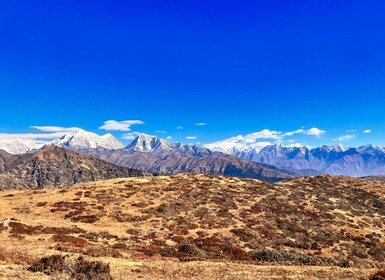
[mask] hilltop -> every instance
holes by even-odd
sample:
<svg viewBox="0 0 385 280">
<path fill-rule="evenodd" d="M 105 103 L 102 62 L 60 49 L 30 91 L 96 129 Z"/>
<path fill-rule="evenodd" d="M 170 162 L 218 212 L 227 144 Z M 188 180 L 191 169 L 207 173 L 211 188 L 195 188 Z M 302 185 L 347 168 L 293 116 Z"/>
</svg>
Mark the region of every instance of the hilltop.
<svg viewBox="0 0 385 280">
<path fill-rule="evenodd" d="M 97 158 L 77 153 L 73 151 L 53 146 L 49 146 L 35 153 L 12 156 L 6 153 L 0 154 L 0 188 L 39 188 L 61 186 L 84 182 L 123 177 L 140 176 L 146 175 L 145 173 L 115 165 Z"/>
</svg>

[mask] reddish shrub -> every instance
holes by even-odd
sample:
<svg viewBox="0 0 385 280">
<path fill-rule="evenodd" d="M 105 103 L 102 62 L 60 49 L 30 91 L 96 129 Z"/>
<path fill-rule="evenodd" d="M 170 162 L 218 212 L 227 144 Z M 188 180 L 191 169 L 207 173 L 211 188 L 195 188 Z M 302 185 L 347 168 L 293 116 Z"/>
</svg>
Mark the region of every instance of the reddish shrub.
<svg viewBox="0 0 385 280">
<path fill-rule="evenodd" d="M 56 242 L 64 243 L 70 245 L 74 247 L 84 248 L 88 243 L 85 239 L 78 237 L 71 236 L 67 235 L 59 234 L 57 234 L 52 237 L 52 239 L 55 243 Z"/>
<path fill-rule="evenodd" d="M 91 223 L 94 223 L 100 219 L 100 218 L 95 215 L 81 215 L 79 216 L 75 216 L 71 218 L 71 221 L 74 222 Z"/>
<path fill-rule="evenodd" d="M 35 205 L 38 207 L 43 207 L 47 205 L 47 202 L 40 202 Z"/>
<path fill-rule="evenodd" d="M 0 262 L 3 262 L 17 264 L 22 265 L 34 263 L 33 262 L 37 259 L 28 253 L 19 249 L 12 249 L 12 250 L 1 247 L 0 248 Z"/>
<path fill-rule="evenodd" d="M 380 270 L 376 272 L 368 279 L 371 280 L 385 280 L 385 270 Z"/>
<path fill-rule="evenodd" d="M 10 222 L 9 225 L 11 228 L 11 234 L 18 235 L 18 234 L 33 235 L 40 234 L 43 227 L 41 226 L 31 226 L 27 225 L 17 222 Z"/>
<path fill-rule="evenodd" d="M 88 261 L 81 257 L 80 257 L 74 261 L 68 260 L 65 256 L 57 255 L 52 255 L 54 256 L 45 257 L 34 263 L 28 268 L 29 271 L 34 272 L 40 272 L 44 273 L 48 275 L 59 275 L 63 274 L 67 275 L 72 279 L 77 279 L 81 280 L 86 279 L 113 280 L 110 274 L 110 268 L 108 264 L 105 264 L 99 261 Z"/>
</svg>

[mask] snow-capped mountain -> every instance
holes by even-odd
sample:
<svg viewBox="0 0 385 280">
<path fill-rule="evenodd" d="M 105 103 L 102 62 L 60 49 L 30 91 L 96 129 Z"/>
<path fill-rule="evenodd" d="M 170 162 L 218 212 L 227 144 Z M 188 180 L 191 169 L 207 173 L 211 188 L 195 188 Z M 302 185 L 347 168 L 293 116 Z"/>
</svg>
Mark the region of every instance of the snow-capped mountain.
<svg viewBox="0 0 385 280">
<path fill-rule="evenodd" d="M 100 136 L 94 133 L 83 130 L 80 130 L 74 134 L 66 135 L 47 144 L 48 145 L 52 145 L 64 148 L 83 149 L 93 149 L 102 148 L 111 150 L 115 150 L 124 148 L 124 145 L 117 140 L 114 136 L 108 133 L 102 136 Z"/>
<path fill-rule="evenodd" d="M 256 163 L 222 153 L 218 152 L 213 152 L 207 148 L 195 145 L 185 145 L 180 143 L 176 143 L 150 135 L 140 134 L 124 149 L 116 150 L 94 149 L 73 149 L 79 152 L 95 156 L 118 165 L 130 168 L 158 174 L 174 174 L 184 172 L 204 173 L 253 178 L 275 181 L 287 179 L 295 177 L 294 173 L 278 169 L 272 166 Z"/>
<path fill-rule="evenodd" d="M 37 149 L 41 147 L 42 145 L 37 144 L 31 141 L 22 139 L 2 139 L 4 140 L 0 140 L 0 150 L 3 150 L 11 154 L 22 154 L 27 152 L 33 149 Z"/>
<path fill-rule="evenodd" d="M 155 150 L 171 151 L 174 149 L 174 145 L 172 142 L 153 136 L 145 134 L 142 133 L 137 136 L 125 149 L 127 150 L 143 152 L 147 153 L 157 151 Z"/>
<path fill-rule="evenodd" d="M 341 144 L 325 145 L 315 148 L 309 148 L 304 146 L 292 147 L 284 146 L 280 144 L 268 145 L 261 148 L 256 148 L 251 145 L 236 143 L 226 143 L 224 141 L 206 145 L 205 147 L 209 148 L 214 151 L 219 151 L 251 161 L 273 165 L 286 170 L 298 170 L 301 174 L 302 170 L 306 174 L 318 172 L 334 175 L 363 176 L 374 174 L 385 174 L 385 148 L 380 146 L 366 145 L 358 148 L 346 147 Z"/>
<path fill-rule="evenodd" d="M 181 143 L 176 143 L 163 139 L 153 136 L 145 134 L 139 134 L 124 150 L 135 152 L 151 153 L 151 154 L 160 156 L 165 155 L 170 155 L 191 156 L 198 157 L 209 156 L 214 153 L 210 150 L 201 146 L 193 145 L 185 145 Z"/>
<path fill-rule="evenodd" d="M 381 146 L 377 145 L 376 146 L 374 145 L 369 144 L 357 148 L 358 151 L 363 153 L 376 154 L 385 154 L 385 148 Z"/>
<path fill-rule="evenodd" d="M 344 152 L 349 149 L 350 148 L 348 148 L 341 144 L 334 144 L 332 145 L 324 145 L 320 146 L 321 149 L 325 149 L 328 152 Z"/>
<path fill-rule="evenodd" d="M 273 145 L 269 142 L 262 142 L 250 144 L 246 144 L 240 143 L 238 142 L 237 137 L 235 137 L 228 140 L 215 142 L 210 144 L 205 145 L 205 147 L 213 151 L 221 152 L 223 153 L 241 157 L 245 157 L 242 155 L 247 155 L 254 152 L 258 152 L 262 149 L 267 146 Z"/>
</svg>

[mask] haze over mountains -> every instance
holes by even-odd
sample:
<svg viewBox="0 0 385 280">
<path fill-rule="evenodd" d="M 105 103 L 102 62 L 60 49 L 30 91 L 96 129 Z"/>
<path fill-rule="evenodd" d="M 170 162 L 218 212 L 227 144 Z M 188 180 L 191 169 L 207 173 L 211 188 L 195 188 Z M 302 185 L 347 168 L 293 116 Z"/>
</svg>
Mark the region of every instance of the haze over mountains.
<svg viewBox="0 0 385 280">
<path fill-rule="evenodd" d="M 47 144 L 42 147 L 53 146 L 71 149 L 78 152 L 91 155 L 121 166 L 161 174 L 169 174 L 187 172 L 207 173 L 265 179 L 274 181 L 291 178 L 297 176 L 322 174 L 356 176 L 367 176 L 377 174 L 385 174 L 385 148 L 380 146 L 367 145 L 359 147 L 345 147 L 340 144 L 311 148 L 303 146 L 288 147 L 278 144 L 261 147 L 223 141 L 209 144 L 202 146 L 176 143 L 150 135 L 140 134 L 126 147 L 110 134 L 106 134 L 102 136 L 82 130 L 66 135 Z M 15 140 L 0 140 L 0 148 L 11 154 L 22 154 L 28 152 L 35 152 L 43 146 L 32 142 L 17 139 Z M 0 160 L 0 170 L 2 165 Z"/>
</svg>

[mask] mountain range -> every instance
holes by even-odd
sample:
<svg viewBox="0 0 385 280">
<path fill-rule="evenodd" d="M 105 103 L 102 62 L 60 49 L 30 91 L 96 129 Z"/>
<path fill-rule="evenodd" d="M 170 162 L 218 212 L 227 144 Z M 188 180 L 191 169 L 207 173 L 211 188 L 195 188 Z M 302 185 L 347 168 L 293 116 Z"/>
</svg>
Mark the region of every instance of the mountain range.
<svg viewBox="0 0 385 280">
<path fill-rule="evenodd" d="M 246 177 L 266 180 L 269 181 L 278 181 L 295 177 L 296 174 L 279 169 L 273 166 L 252 162 L 225 154 L 218 152 L 213 152 L 206 148 L 195 145 L 184 145 L 180 143 L 176 143 L 144 134 L 139 134 L 133 142 L 123 149 L 116 150 L 101 148 L 93 149 L 77 146 L 71 146 L 75 151 L 95 156 L 118 165 L 157 174 L 174 174 L 188 172 L 199 173 L 216 174 L 230 176 Z"/>
<path fill-rule="evenodd" d="M 385 174 L 385 148 L 381 146 L 367 145 L 355 148 L 353 147 L 346 147 L 340 144 L 332 145 L 329 146 L 325 145 L 315 148 L 309 148 L 304 146 L 296 147 L 288 147 L 278 144 L 266 146 L 262 148 L 256 148 L 244 146 L 225 146 L 220 143 L 214 143 L 205 146 L 214 151 L 219 151 L 251 161 L 273 165 L 286 170 L 294 170 L 303 175 L 311 175 L 315 173 L 334 175 L 357 176 L 366 176 L 376 174 Z"/>
<path fill-rule="evenodd" d="M 22 139 L 1 139 L 0 142 L 0 150 L 2 150 L 8 153 L 13 154 L 23 154 L 28 152 L 32 150 L 41 148 L 44 145 L 40 145 L 28 140 Z"/>
<path fill-rule="evenodd" d="M 80 130 L 73 134 L 66 135 L 56 140 L 52 141 L 44 146 L 49 146 L 51 145 L 63 148 L 77 148 L 75 147 L 92 149 L 101 148 L 115 150 L 124 148 L 124 145 L 117 140 L 113 135 L 109 133 L 101 136 L 97 135 L 97 134 L 80 129 Z"/>
<path fill-rule="evenodd" d="M 102 136 L 82 130 L 72 134 L 66 135 L 42 146 L 18 139 L 14 140 L 0 140 L 0 146 L 5 151 L 12 154 L 22 154 L 28 152 L 35 152 L 42 148 L 53 146 L 70 149 L 80 153 L 91 155 L 121 166 L 158 174 L 172 174 L 186 172 L 207 173 L 233 176 L 257 178 L 272 181 L 278 181 L 295 177 L 322 174 L 356 176 L 367 176 L 381 174 L 385 174 L 385 147 L 370 145 L 358 147 L 345 147 L 340 144 L 311 148 L 304 146 L 289 147 L 278 144 L 259 147 L 223 141 L 209 144 L 202 146 L 176 143 L 150 135 L 140 134 L 126 147 L 110 134 L 106 134 Z M 0 154 L 0 171 L 2 167 L 2 160 Z"/>
</svg>

